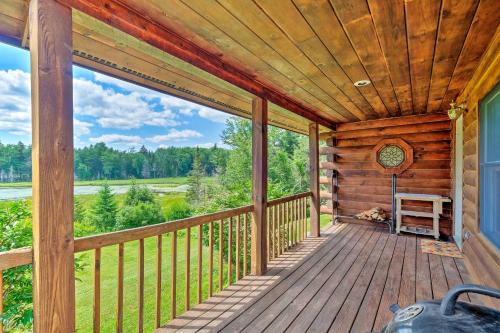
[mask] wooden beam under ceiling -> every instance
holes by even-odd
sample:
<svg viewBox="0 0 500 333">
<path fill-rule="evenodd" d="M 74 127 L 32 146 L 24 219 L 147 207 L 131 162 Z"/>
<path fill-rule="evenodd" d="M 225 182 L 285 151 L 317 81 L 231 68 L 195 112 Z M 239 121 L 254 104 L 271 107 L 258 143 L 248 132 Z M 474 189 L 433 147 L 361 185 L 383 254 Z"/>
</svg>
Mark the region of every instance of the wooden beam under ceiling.
<svg viewBox="0 0 500 333">
<path fill-rule="evenodd" d="M 57 0 L 64 4 L 102 21 L 126 33 L 210 73 L 236 86 L 319 124 L 330 128 L 333 123 L 317 115 L 316 111 L 296 100 L 291 98 L 271 87 L 259 82 L 255 78 L 230 64 L 223 61 L 217 56 L 206 51 L 190 41 L 183 38 L 175 33 L 120 3 L 116 0 Z"/>
</svg>

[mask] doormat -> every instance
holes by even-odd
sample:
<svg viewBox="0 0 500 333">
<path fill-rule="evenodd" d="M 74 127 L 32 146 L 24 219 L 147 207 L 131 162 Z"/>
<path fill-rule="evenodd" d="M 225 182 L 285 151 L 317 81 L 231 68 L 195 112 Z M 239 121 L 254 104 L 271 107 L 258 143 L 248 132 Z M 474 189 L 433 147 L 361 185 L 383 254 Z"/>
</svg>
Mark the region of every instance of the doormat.
<svg viewBox="0 0 500 333">
<path fill-rule="evenodd" d="M 437 255 L 446 256 L 457 258 L 463 258 L 462 254 L 458 248 L 455 243 L 449 242 L 435 241 L 433 240 L 421 239 L 421 249 L 423 253 L 428 253 Z"/>
</svg>

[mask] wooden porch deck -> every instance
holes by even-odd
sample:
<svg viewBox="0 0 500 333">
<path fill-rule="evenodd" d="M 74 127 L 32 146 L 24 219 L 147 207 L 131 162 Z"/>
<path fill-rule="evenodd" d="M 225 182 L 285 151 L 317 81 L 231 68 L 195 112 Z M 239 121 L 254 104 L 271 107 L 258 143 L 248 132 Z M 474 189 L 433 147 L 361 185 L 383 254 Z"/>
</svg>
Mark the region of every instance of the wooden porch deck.
<svg viewBox="0 0 500 333">
<path fill-rule="evenodd" d="M 471 281 L 461 259 L 424 254 L 420 250 L 420 237 L 409 235 L 402 236 L 390 235 L 386 230 L 370 226 L 350 224 L 341 224 L 325 229 L 320 238 L 309 238 L 279 258 L 270 262 L 268 273 L 263 277 L 248 276 L 174 320 L 155 332 L 160 333 L 177 331 L 189 332 L 362 332 L 379 331 L 391 318 L 389 307 L 393 302 L 405 306 L 419 300 L 442 297 L 451 286 Z"/>
</svg>

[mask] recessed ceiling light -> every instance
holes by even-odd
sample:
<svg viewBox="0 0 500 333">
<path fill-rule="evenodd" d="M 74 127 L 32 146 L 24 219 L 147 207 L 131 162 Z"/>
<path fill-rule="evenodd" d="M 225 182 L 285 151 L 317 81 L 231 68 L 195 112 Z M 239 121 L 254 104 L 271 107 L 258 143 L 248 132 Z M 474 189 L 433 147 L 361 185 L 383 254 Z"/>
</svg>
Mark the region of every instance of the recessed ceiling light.
<svg viewBox="0 0 500 333">
<path fill-rule="evenodd" d="M 368 85 L 372 82 L 369 80 L 361 80 L 354 82 L 354 85 L 357 87 L 363 87 Z"/>
</svg>

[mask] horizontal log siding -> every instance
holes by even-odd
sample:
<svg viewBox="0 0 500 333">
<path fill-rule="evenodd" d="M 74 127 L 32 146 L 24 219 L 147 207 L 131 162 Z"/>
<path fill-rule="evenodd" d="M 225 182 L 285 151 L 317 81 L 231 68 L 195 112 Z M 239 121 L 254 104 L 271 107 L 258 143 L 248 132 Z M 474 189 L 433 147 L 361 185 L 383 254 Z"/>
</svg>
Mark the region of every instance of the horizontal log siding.
<svg viewBox="0 0 500 333">
<path fill-rule="evenodd" d="M 463 232 L 469 232 L 471 237 L 463 241 L 463 248 L 466 265 L 475 283 L 500 288 L 500 253 L 480 232 L 479 209 L 480 205 L 479 190 L 479 137 L 480 129 L 478 116 L 480 102 L 498 83 L 500 79 L 500 58 L 498 51 L 500 44 L 500 34 L 498 30 L 495 36 L 471 80 L 458 100 L 459 103 L 466 103 L 468 111 L 464 116 L 463 126 L 464 134 L 463 167 Z M 493 306 L 500 307 L 500 301 L 484 296 L 483 302 Z"/>
<path fill-rule="evenodd" d="M 328 156 L 335 155 L 334 163 L 330 162 L 323 162 L 321 166 L 326 170 L 338 170 L 338 215 L 353 215 L 367 209 L 378 206 L 390 214 L 391 210 L 391 176 L 382 174 L 374 168 L 372 148 L 381 140 L 387 138 L 401 138 L 408 142 L 414 149 L 414 163 L 411 167 L 397 177 L 398 192 L 405 192 L 431 194 L 437 194 L 445 196 L 451 196 L 452 183 L 451 178 L 451 123 L 445 114 L 431 114 L 427 115 L 393 118 L 338 125 L 337 132 L 331 134 L 336 140 L 336 147 L 324 147 L 321 152 Z M 440 222 L 440 229 L 442 234 L 451 235 L 452 227 L 451 221 L 452 213 L 452 205 L 448 202 L 444 207 L 444 213 Z M 427 212 L 433 212 L 431 203 L 406 201 L 402 209 Z M 414 217 L 404 217 L 404 222 L 413 225 L 431 226 L 432 220 Z M 329 139 L 324 134 L 323 139 Z"/>
</svg>

